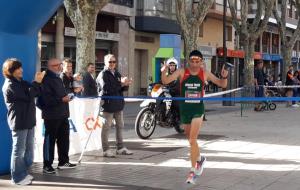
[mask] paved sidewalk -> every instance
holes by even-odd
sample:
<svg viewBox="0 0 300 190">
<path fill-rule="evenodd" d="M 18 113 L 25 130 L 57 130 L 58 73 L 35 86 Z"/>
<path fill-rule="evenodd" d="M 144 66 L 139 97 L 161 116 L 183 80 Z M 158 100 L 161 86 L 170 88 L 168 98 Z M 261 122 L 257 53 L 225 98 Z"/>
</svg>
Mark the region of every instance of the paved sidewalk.
<svg viewBox="0 0 300 190">
<path fill-rule="evenodd" d="M 208 120 L 203 126 L 199 140 L 201 151 L 207 158 L 203 175 L 198 178 L 195 185 L 184 184 L 189 170 L 188 143 L 183 135 L 176 134 L 174 129 L 157 128 L 151 140 L 139 140 L 133 130 L 126 130 L 124 134 L 127 146 L 135 152 L 133 156 L 119 156 L 115 158 L 103 158 L 100 151 L 89 152 L 84 155 L 82 164 L 75 169 L 59 171 L 56 175 L 42 175 L 42 163 L 35 163 L 32 172 L 36 179 L 31 186 L 23 187 L 10 186 L 9 176 L 0 176 L 0 189 L 47 189 L 98 189 L 119 190 L 123 189 L 136 190 L 154 190 L 158 189 L 181 190 L 187 189 L 194 190 L 198 189 L 207 190 L 300 190 L 300 118 L 300 109 L 286 108 L 282 105 L 278 105 L 278 109 L 274 111 L 262 112 L 255 112 L 248 110 L 244 112 L 245 117 L 240 117 L 240 111 L 231 108 L 227 109 L 214 104 L 210 109 L 223 110 L 223 112 L 216 114 L 207 113 Z M 75 163 L 79 155 L 70 157 Z"/>
</svg>

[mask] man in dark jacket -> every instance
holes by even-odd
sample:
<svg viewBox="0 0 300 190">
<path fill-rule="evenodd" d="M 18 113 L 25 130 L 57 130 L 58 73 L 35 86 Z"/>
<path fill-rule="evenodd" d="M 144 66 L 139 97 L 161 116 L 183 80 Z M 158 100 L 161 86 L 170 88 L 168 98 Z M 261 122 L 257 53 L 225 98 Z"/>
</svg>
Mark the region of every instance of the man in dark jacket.
<svg viewBox="0 0 300 190">
<path fill-rule="evenodd" d="M 254 79 L 255 93 L 255 97 L 264 97 L 264 86 L 265 76 L 263 70 L 263 62 L 264 61 L 260 60 L 259 61 L 256 65 L 254 71 Z M 254 109 L 256 111 L 261 111 L 261 103 L 259 102 L 257 102 Z"/>
<path fill-rule="evenodd" d="M 82 96 L 89 97 L 96 96 L 98 95 L 96 82 L 94 78 L 95 69 L 95 65 L 93 63 L 89 63 L 87 66 L 86 71 L 83 75 L 83 89 Z"/>
<path fill-rule="evenodd" d="M 68 154 L 69 150 L 69 123 L 68 119 L 69 115 L 69 106 L 68 104 L 71 100 L 66 91 L 63 82 L 60 77 L 61 71 L 61 61 L 58 59 L 50 59 L 48 62 L 46 75 L 43 80 L 42 85 L 42 95 L 39 102 L 42 110 L 42 117 L 44 120 L 45 129 L 45 133 L 43 151 L 44 162 L 43 171 L 45 173 L 56 173 L 52 165 L 54 158 L 54 152 L 55 142 L 57 142 L 58 158 L 59 161 L 57 169 L 62 169 L 73 168 L 77 165 L 69 163 L 69 158 Z"/>
<path fill-rule="evenodd" d="M 109 130 L 112 124 L 113 119 L 115 119 L 116 125 L 116 142 L 117 148 L 116 153 L 118 154 L 129 155 L 134 154 L 126 148 L 123 144 L 122 129 L 124 126 L 123 113 L 124 103 L 124 99 L 107 99 L 103 98 L 101 101 L 101 105 L 102 116 L 104 119 L 101 136 L 103 152 L 103 156 L 108 157 L 115 157 L 115 154 L 109 149 L 109 145 L 108 140 Z M 125 77 L 121 77 L 121 75 L 116 69 L 116 59 L 114 55 L 109 54 L 104 57 L 105 67 L 103 71 L 99 73 L 96 81 L 99 89 L 99 96 L 116 96 L 123 97 L 123 91 L 127 90 L 132 81 Z"/>
</svg>

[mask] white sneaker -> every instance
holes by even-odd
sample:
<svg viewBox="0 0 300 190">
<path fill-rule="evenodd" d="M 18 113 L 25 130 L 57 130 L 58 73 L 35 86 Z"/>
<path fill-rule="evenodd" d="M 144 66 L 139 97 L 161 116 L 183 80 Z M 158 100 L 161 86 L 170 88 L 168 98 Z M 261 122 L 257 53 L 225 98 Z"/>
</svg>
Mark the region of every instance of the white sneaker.
<svg viewBox="0 0 300 190">
<path fill-rule="evenodd" d="M 103 156 L 106 157 L 112 158 L 116 157 L 114 153 L 109 149 L 103 152 Z"/>
<path fill-rule="evenodd" d="M 24 186 L 26 185 L 30 185 L 32 182 L 31 178 L 28 174 L 24 179 L 17 183 L 14 184 Z"/>
<path fill-rule="evenodd" d="M 133 152 L 129 150 L 125 147 L 122 148 L 118 150 L 116 150 L 116 154 L 121 155 L 132 155 L 133 153 Z"/>
<path fill-rule="evenodd" d="M 206 161 L 206 157 L 202 156 L 201 155 L 200 159 L 201 160 L 196 162 L 195 170 L 195 174 L 198 176 L 200 176 L 202 174 L 204 166 Z"/>
<path fill-rule="evenodd" d="M 299 106 L 298 104 L 294 104 L 292 105 L 291 106 L 291 107 L 296 108 L 300 107 Z"/>
<path fill-rule="evenodd" d="M 28 174 L 29 177 L 31 181 L 35 179 L 34 178 L 32 175 Z"/>
</svg>

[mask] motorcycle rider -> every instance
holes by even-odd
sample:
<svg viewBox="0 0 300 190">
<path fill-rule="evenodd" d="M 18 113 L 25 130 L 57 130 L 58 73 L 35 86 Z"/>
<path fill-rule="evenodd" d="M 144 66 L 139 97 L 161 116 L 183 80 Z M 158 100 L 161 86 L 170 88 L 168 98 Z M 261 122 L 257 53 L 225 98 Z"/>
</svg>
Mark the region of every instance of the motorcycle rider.
<svg viewBox="0 0 300 190">
<path fill-rule="evenodd" d="M 179 79 L 173 81 L 167 85 L 169 89 L 170 95 L 173 97 L 179 97 L 180 95 L 180 83 Z M 178 61 L 173 56 L 166 61 L 166 66 L 167 64 L 168 70 L 167 75 L 172 75 L 177 69 L 178 65 Z M 180 102 L 172 100 L 171 110 L 173 109 L 177 114 L 179 118 L 179 103 Z"/>
<path fill-rule="evenodd" d="M 180 88 L 179 80 L 178 79 L 174 81 L 173 81 L 170 83 L 168 85 L 170 93 L 172 96 L 173 97 L 179 96 L 180 92 L 179 90 Z M 167 75 L 170 75 L 174 73 L 177 69 L 178 65 L 178 61 L 173 57 L 171 58 L 169 58 L 166 62 L 168 69 Z"/>
</svg>

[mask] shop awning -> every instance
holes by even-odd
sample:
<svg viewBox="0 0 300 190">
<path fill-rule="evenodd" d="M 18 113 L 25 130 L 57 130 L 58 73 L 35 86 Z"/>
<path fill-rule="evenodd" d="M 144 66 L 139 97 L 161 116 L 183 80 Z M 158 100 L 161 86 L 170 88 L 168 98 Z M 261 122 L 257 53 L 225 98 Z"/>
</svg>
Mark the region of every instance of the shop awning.
<svg viewBox="0 0 300 190">
<path fill-rule="evenodd" d="M 264 53 L 263 56 L 263 60 L 270 61 L 279 61 L 283 58 L 278 54 L 270 54 Z"/>
<path fill-rule="evenodd" d="M 227 57 L 240 58 L 244 58 L 245 56 L 245 52 L 242 50 L 235 50 L 227 49 Z M 262 59 L 262 54 L 259 52 L 254 52 L 253 57 L 253 58 L 257 60 Z M 222 47 L 218 48 L 217 49 L 217 54 L 220 58 L 221 57 L 224 55 L 224 51 Z"/>
</svg>

